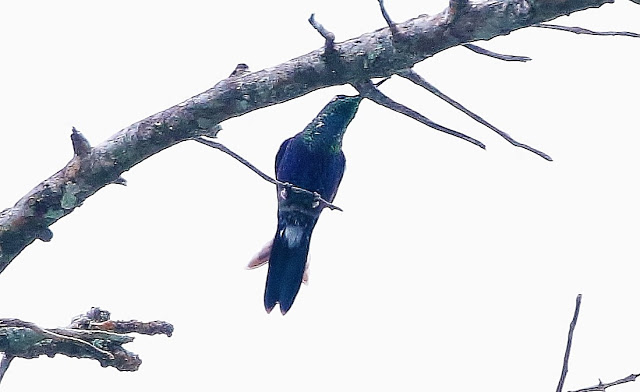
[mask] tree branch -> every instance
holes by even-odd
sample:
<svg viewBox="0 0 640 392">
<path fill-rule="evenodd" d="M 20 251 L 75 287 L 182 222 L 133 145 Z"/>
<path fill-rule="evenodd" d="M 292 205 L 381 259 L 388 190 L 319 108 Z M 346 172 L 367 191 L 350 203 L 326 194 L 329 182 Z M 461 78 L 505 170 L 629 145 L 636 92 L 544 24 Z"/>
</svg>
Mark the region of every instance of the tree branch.
<svg viewBox="0 0 640 392">
<path fill-rule="evenodd" d="M 509 61 L 526 62 L 532 59 L 529 57 L 523 56 L 507 55 L 494 52 L 488 50 L 472 44 L 464 44 L 463 46 L 468 49 L 476 53 L 494 58 L 505 61 Z"/>
<path fill-rule="evenodd" d="M 399 33 L 398 28 L 391 18 L 386 9 L 384 5 L 384 0 L 378 0 L 381 12 L 386 23 L 391 32 L 393 38 L 397 37 Z"/>
<path fill-rule="evenodd" d="M 601 379 L 598 384 L 594 386 L 581 389 L 573 391 L 571 392 L 603 392 L 609 387 L 630 382 L 634 382 L 640 375 L 640 374 L 632 374 L 624 378 L 612 382 L 606 383 L 602 383 Z"/>
<path fill-rule="evenodd" d="M 453 136 L 457 137 L 476 145 L 485 150 L 485 145 L 478 140 L 457 131 L 448 128 L 434 122 L 417 112 L 403 105 L 396 102 L 379 91 L 371 81 L 353 84 L 362 96 L 373 101 L 380 105 L 407 116 L 432 128 Z"/>
<path fill-rule="evenodd" d="M 1 359 L 0 360 L 0 384 L 2 380 L 12 361 L 14 357 L 10 355 L 4 354 L 3 354 Z"/>
<path fill-rule="evenodd" d="M 308 21 L 318 32 L 325 40 L 325 53 L 330 52 L 334 50 L 335 35 L 315 20 L 315 14 L 312 14 L 308 20 Z"/>
<path fill-rule="evenodd" d="M 532 152 L 540 156 L 549 161 L 553 161 L 550 156 L 543 152 L 513 139 L 510 135 L 502 131 L 489 123 L 481 117 L 469 110 L 465 107 L 442 92 L 423 78 L 413 70 L 405 70 L 398 73 L 399 76 L 403 77 L 424 88 L 435 95 L 478 122 L 492 130 L 498 134 L 514 146 L 522 148 Z"/>
<path fill-rule="evenodd" d="M 576 326 L 580 308 L 581 302 L 581 293 L 576 298 L 576 303 L 573 318 L 570 324 L 570 328 L 569 330 L 567 344 L 565 352 L 561 374 L 557 387 L 556 392 L 561 392 L 564 385 L 565 379 L 568 372 L 568 364 L 572 342 L 573 334 Z"/>
<path fill-rule="evenodd" d="M 337 55 L 327 59 L 324 47 L 271 68 L 251 73 L 245 73 L 222 80 L 210 89 L 168 109 L 140 121 L 118 132 L 102 143 L 87 150 L 80 149 L 66 166 L 31 190 L 12 207 L 0 212 L 0 273 L 4 270 L 16 256 L 36 239 L 49 240 L 52 235 L 48 227 L 71 212 L 97 191 L 110 183 L 122 183 L 121 174 L 145 159 L 177 143 L 202 136 L 216 136 L 218 124 L 225 120 L 262 108 L 284 102 L 322 88 L 390 76 L 446 49 L 469 42 L 488 39 L 581 10 L 597 7 L 614 0 L 539 0 L 534 2 L 519 0 L 486 1 L 467 6 L 465 1 L 452 1 L 455 12 L 444 11 L 432 16 L 422 16 L 394 25 L 403 35 L 402 50 L 396 50 L 390 28 L 383 28 L 340 43 L 332 43 Z"/>
<path fill-rule="evenodd" d="M 318 193 L 286 183 L 280 181 L 269 176 L 260 170 L 248 161 L 222 144 L 201 137 L 194 140 L 200 143 L 219 150 L 227 154 L 257 174 L 266 181 L 272 184 L 282 186 L 287 188 L 294 192 L 306 194 L 314 197 L 314 198 L 319 204 L 319 206 L 326 207 L 332 210 L 344 211 L 341 208 L 323 199 Z"/>
<path fill-rule="evenodd" d="M 583 34 L 601 36 L 625 36 L 629 37 L 640 38 L 640 34 L 632 32 L 620 31 L 614 31 L 598 32 L 579 27 L 574 27 L 564 26 L 552 24 L 543 23 L 533 24 L 533 27 L 551 29 L 563 31 L 570 32 L 577 34 Z"/>
<path fill-rule="evenodd" d="M 162 321 L 142 322 L 134 320 L 128 321 L 118 321 L 110 320 L 110 313 L 97 308 L 93 308 L 85 314 L 75 317 L 67 328 L 45 329 L 32 323 L 16 319 L 0 319 L 0 351 L 4 353 L 0 366 L 0 381 L 6 372 L 11 361 L 17 357 L 29 359 L 45 355 L 52 357 L 58 354 L 79 358 L 88 358 L 98 360 L 103 367 L 111 366 L 121 371 L 136 371 L 142 362 L 137 355 L 122 348 L 122 345 L 131 342 L 134 338 L 125 334 L 133 332 L 148 335 L 163 334 L 171 337 L 173 330 L 173 325 Z"/>
</svg>

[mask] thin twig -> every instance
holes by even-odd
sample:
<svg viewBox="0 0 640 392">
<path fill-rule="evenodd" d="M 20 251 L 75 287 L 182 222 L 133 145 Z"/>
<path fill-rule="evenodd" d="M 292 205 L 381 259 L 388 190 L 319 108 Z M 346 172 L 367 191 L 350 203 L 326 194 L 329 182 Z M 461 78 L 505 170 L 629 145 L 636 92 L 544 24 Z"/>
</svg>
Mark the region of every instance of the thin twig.
<svg viewBox="0 0 640 392">
<path fill-rule="evenodd" d="M 573 391 L 571 392 L 603 392 L 609 387 L 630 382 L 634 382 L 640 375 L 640 374 L 632 374 L 626 377 L 609 383 L 602 383 L 601 379 L 598 384 L 594 386 L 581 389 Z"/>
<path fill-rule="evenodd" d="M 511 61 L 526 62 L 532 60 L 530 57 L 523 56 L 507 55 L 498 53 L 485 49 L 473 44 L 465 44 L 461 45 L 468 49 L 474 52 L 479 54 L 484 55 L 505 61 Z"/>
<path fill-rule="evenodd" d="M 318 193 L 287 183 L 274 179 L 263 172 L 245 159 L 222 144 L 201 137 L 193 139 L 198 142 L 221 151 L 227 154 L 241 163 L 257 174 L 265 180 L 275 185 L 279 185 L 287 188 L 297 193 L 301 193 L 313 196 L 315 200 L 319 202 L 321 206 L 334 210 L 343 211 L 341 208 L 323 199 Z"/>
<path fill-rule="evenodd" d="M 325 51 L 330 51 L 335 50 L 334 46 L 335 36 L 332 32 L 329 31 L 322 25 L 315 20 L 315 14 L 311 14 L 308 20 L 311 25 L 316 29 L 325 40 Z"/>
<path fill-rule="evenodd" d="M 439 90 L 411 69 L 397 72 L 399 76 L 403 77 L 424 88 L 445 101 L 457 109 L 461 111 L 476 121 L 494 131 L 514 146 L 525 149 L 534 153 L 549 161 L 553 161 L 551 157 L 545 153 L 527 145 L 514 140 L 509 134 L 500 130 L 479 116 L 467 109 L 461 104 L 446 95 Z"/>
<path fill-rule="evenodd" d="M 201 137 L 193 140 L 208 146 L 219 150 L 229 155 L 253 171 L 265 180 L 275 185 L 278 185 L 278 181 L 269 176 L 263 172 L 246 160 L 222 144 Z"/>
<path fill-rule="evenodd" d="M 391 76 L 389 76 L 375 83 L 373 83 L 375 87 L 378 87 L 391 78 Z"/>
<path fill-rule="evenodd" d="M 398 30 L 397 26 L 393 21 L 387 11 L 384 5 L 384 0 L 378 0 L 381 12 L 387 24 L 391 31 L 393 39 L 394 38 L 396 38 L 398 34 Z"/>
<path fill-rule="evenodd" d="M 10 364 L 14 357 L 10 355 L 6 354 L 3 354 L 1 359 L 0 360 L 0 382 L 1 382 Z"/>
<path fill-rule="evenodd" d="M 572 321 L 571 320 L 568 336 L 567 344 L 564 357 L 562 370 L 560 379 L 557 387 L 556 392 L 562 392 L 562 390 L 568 370 L 568 365 L 573 335 L 576 326 L 580 308 L 581 300 L 581 293 L 576 298 L 576 302 L 575 309 Z"/>
<path fill-rule="evenodd" d="M 602 36 L 624 36 L 631 37 L 640 38 L 640 34 L 632 32 L 622 31 L 614 31 L 598 32 L 579 27 L 573 27 L 557 25 L 553 24 L 542 23 L 532 24 L 532 27 L 545 28 L 563 31 L 571 32 L 577 34 L 584 34 Z"/>
<path fill-rule="evenodd" d="M 367 81 L 368 82 L 355 83 L 354 86 L 363 97 L 367 98 L 380 105 L 407 116 L 432 128 L 445 133 L 462 139 L 485 149 L 485 145 L 478 140 L 464 134 L 437 124 L 419 113 L 405 106 L 394 101 L 385 95 L 376 88 L 371 81 Z"/>
</svg>

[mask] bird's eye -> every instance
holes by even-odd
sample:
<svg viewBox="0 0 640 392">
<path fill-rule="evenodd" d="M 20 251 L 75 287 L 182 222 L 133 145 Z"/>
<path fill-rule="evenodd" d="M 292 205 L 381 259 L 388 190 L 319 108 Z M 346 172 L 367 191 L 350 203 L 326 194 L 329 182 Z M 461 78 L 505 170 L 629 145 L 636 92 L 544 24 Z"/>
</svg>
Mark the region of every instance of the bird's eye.
<svg viewBox="0 0 640 392">
<path fill-rule="evenodd" d="M 314 200 L 311 205 L 311 207 L 315 209 L 316 208 L 320 205 L 320 204 L 319 200 Z"/>
<path fill-rule="evenodd" d="M 287 192 L 286 188 L 283 188 L 280 192 L 280 196 L 282 199 L 286 199 L 287 197 Z"/>
</svg>

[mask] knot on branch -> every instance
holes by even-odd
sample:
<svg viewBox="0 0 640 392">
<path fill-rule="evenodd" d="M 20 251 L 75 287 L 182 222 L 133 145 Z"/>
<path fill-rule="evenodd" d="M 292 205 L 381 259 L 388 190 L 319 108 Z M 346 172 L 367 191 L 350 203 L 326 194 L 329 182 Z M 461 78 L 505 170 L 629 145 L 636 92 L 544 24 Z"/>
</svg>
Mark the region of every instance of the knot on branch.
<svg viewBox="0 0 640 392">
<path fill-rule="evenodd" d="M 91 151 L 92 148 L 88 140 L 74 127 L 72 127 L 72 131 L 71 138 L 72 144 L 74 151 L 75 156 L 82 157 L 88 155 Z"/>
<path fill-rule="evenodd" d="M 243 63 L 239 63 L 232 72 L 229 76 L 229 78 L 235 77 L 239 77 L 245 74 L 249 73 L 249 67 L 247 64 Z"/>
<path fill-rule="evenodd" d="M 468 0 L 450 0 L 449 5 L 446 11 L 447 13 L 447 18 L 450 23 L 454 21 L 470 7 Z"/>
</svg>

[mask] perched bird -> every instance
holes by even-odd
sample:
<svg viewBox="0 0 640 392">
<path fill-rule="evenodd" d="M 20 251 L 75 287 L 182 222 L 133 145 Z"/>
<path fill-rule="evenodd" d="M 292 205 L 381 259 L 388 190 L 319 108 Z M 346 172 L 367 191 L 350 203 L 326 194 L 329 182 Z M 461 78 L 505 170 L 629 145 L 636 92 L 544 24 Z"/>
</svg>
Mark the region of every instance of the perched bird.
<svg viewBox="0 0 640 392">
<path fill-rule="evenodd" d="M 287 185 L 277 186 L 278 212 L 278 223 L 275 238 L 248 264 L 250 269 L 269 263 L 264 299 L 265 308 L 269 313 L 278 302 L 283 315 L 290 309 L 300 288 L 305 273 L 311 235 L 322 210 L 326 205 L 320 198 L 328 202 L 333 202 L 345 169 L 345 157 L 341 149 L 343 136 L 349 124 L 355 116 L 362 97 L 339 95 L 332 99 L 311 122 L 299 133 L 283 142 L 277 154 L 275 164 L 276 178 Z M 301 188 L 314 193 L 299 191 L 293 187 Z"/>
</svg>

